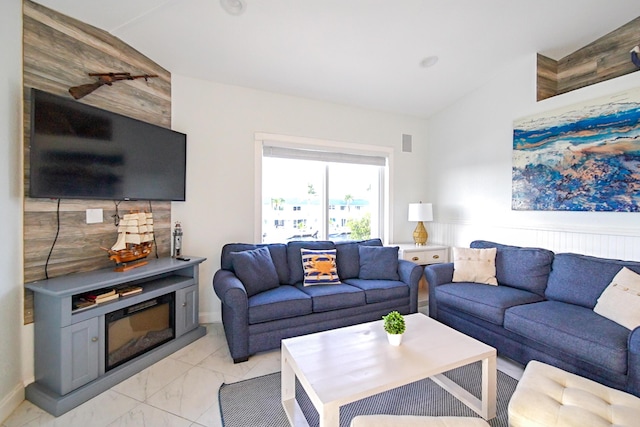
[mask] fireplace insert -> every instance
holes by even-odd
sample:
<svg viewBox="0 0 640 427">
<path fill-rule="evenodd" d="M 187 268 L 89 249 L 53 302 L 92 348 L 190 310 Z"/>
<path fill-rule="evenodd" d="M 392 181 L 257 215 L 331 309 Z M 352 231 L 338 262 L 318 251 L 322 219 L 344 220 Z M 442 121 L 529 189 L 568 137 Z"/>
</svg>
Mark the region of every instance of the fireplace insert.
<svg viewBox="0 0 640 427">
<path fill-rule="evenodd" d="M 112 369 L 175 338 L 175 312 L 174 307 L 175 301 L 174 292 L 139 303 L 105 315 L 106 340 L 105 353 L 105 371 Z"/>
</svg>

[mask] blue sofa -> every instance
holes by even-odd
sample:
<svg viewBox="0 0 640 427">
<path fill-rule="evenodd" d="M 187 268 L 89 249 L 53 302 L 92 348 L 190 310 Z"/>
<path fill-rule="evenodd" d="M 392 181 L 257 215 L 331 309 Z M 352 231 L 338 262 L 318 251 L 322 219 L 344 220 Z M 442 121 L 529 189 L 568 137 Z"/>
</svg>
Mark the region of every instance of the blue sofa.
<svg viewBox="0 0 640 427">
<path fill-rule="evenodd" d="M 623 266 L 640 274 L 640 262 L 614 260 L 569 253 L 554 253 L 546 249 L 516 247 L 485 241 L 473 241 L 470 246 L 474 248 L 496 248 L 496 276 L 499 286 L 460 282 L 452 283 L 454 264 L 436 264 L 425 267 L 425 275 L 429 285 L 429 316 L 496 348 L 497 353 L 524 364 L 534 359 L 592 379 L 606 385 L 640 396 L 640 328 L 630 330 L 592 311 L 599 297 Z"/>
<path fill-rule="evenodd" d="M 248 360 L 249 356 L 258 352 L 279 348 L 282 339 L 380 319 L 394 309 L 405 315 L 417 312 L 418 285 L 424 271 L 420 266 L 397 258 L 397 248 L 385 248 L 395 252 L 395 258 L 385 267 L 371 259 L 361 260 L 361 251 L 377 247 L 384 250 L 379 238 L 364 241 L 337 243 L 329 241 L 293 241 L 286 244 L 255 244 L 233 243 L 224 245 L 221 255 L 221 268 L 214 274 L 213 287 L 222 304 L 222 319 L 230 353 L 235 363 Z M 341 284 L 304 286 L 301 249 L 324 250 L 336 249 L 337 271 Z M 265 287 L 263 277 L 253 278 L 248 272 L 254 268 L 249 257 L 249 265 L 238 263 L 239 253 L 248 251 L 245 256 L 263 247 L 267 248 L 277 273 L 275 283 Z M 245 284 L 239 277 L 245 277 Z"/>
</svg>

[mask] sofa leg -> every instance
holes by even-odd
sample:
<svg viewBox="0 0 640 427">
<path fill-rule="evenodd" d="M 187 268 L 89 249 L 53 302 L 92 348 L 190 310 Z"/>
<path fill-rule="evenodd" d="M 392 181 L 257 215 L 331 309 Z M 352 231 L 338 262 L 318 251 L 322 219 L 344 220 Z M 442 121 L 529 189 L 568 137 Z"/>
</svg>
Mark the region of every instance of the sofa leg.
<svg viewBox="0 0 640 427">
<path fill-rule="evenodd" d="M 249 357 L 247 356 L 248 357 L 238 358 L 233 358 L 234 365 L 235 364 L 240 363 L 248 361 Z"/>
</svg>

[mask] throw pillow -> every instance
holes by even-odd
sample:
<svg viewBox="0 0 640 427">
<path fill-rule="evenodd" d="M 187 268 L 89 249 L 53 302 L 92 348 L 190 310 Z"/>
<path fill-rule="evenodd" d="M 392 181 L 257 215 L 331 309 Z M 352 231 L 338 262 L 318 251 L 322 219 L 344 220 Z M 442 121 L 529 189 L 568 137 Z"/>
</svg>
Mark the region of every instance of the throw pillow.
<svg viewBox="0 0 640 427">
<path fill-rule="evenodd" d="M 243 284 L 249 297 L 264 291 L 275 288 L 279 286 L 279 278 L 268 247 L 261 247 L 256 249 L 238 252 L 233 252 L 230 254 L 232 265 L 236 275 Z"/>
<path fill-rule="evenodd" d="M 640 275 L 624 266 L 616 275 L 611 282 L 598 299 L 596 304 L 593 310 L 598 314 L 611 320 L 631 330 L 640 326 Z"/>
<path fill-rule="evenodd" d="M 395 280 L 400 280 L 398 273 L 398 247 L 368 246 L 359 246 L 360 269 L 359 274 L 360 279 Z"/>
<path fill-rule="evenodd" d="M 301 253 L 304 276 L 303 283 L 304 286 L 318 285 L 341 284 L 340 280 L 338 276 L 336 262 L 336 249 L 322 250 L 314 250 L 301 248 Z"/>
<path fill-rule="evenodd" d="M 453 247 L 453 253 L 454 263 L 453 282 L 469 282 L 480 283 L 497 286 L 496 271 L 495 261 L 497 250 L 496 248 L 481 249 L 467 248 L 459 248 Z"/>
</svg>

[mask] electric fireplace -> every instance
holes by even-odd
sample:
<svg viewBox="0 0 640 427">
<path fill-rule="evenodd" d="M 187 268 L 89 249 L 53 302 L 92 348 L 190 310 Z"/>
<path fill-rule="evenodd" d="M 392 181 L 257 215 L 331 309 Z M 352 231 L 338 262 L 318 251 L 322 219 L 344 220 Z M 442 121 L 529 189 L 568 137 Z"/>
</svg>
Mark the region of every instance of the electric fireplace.
<svg viewBox="0 0 640 427">
<path fill-rule="evenodd" d="M 156 298 L 152 299 L 109 313 L 105 315 L 106 340 L 105 353 L 105 372 L 118 366 L 175 338 L 175 317 L 174 313 L 175 293 L 170 293 Z"/>
</svg>

